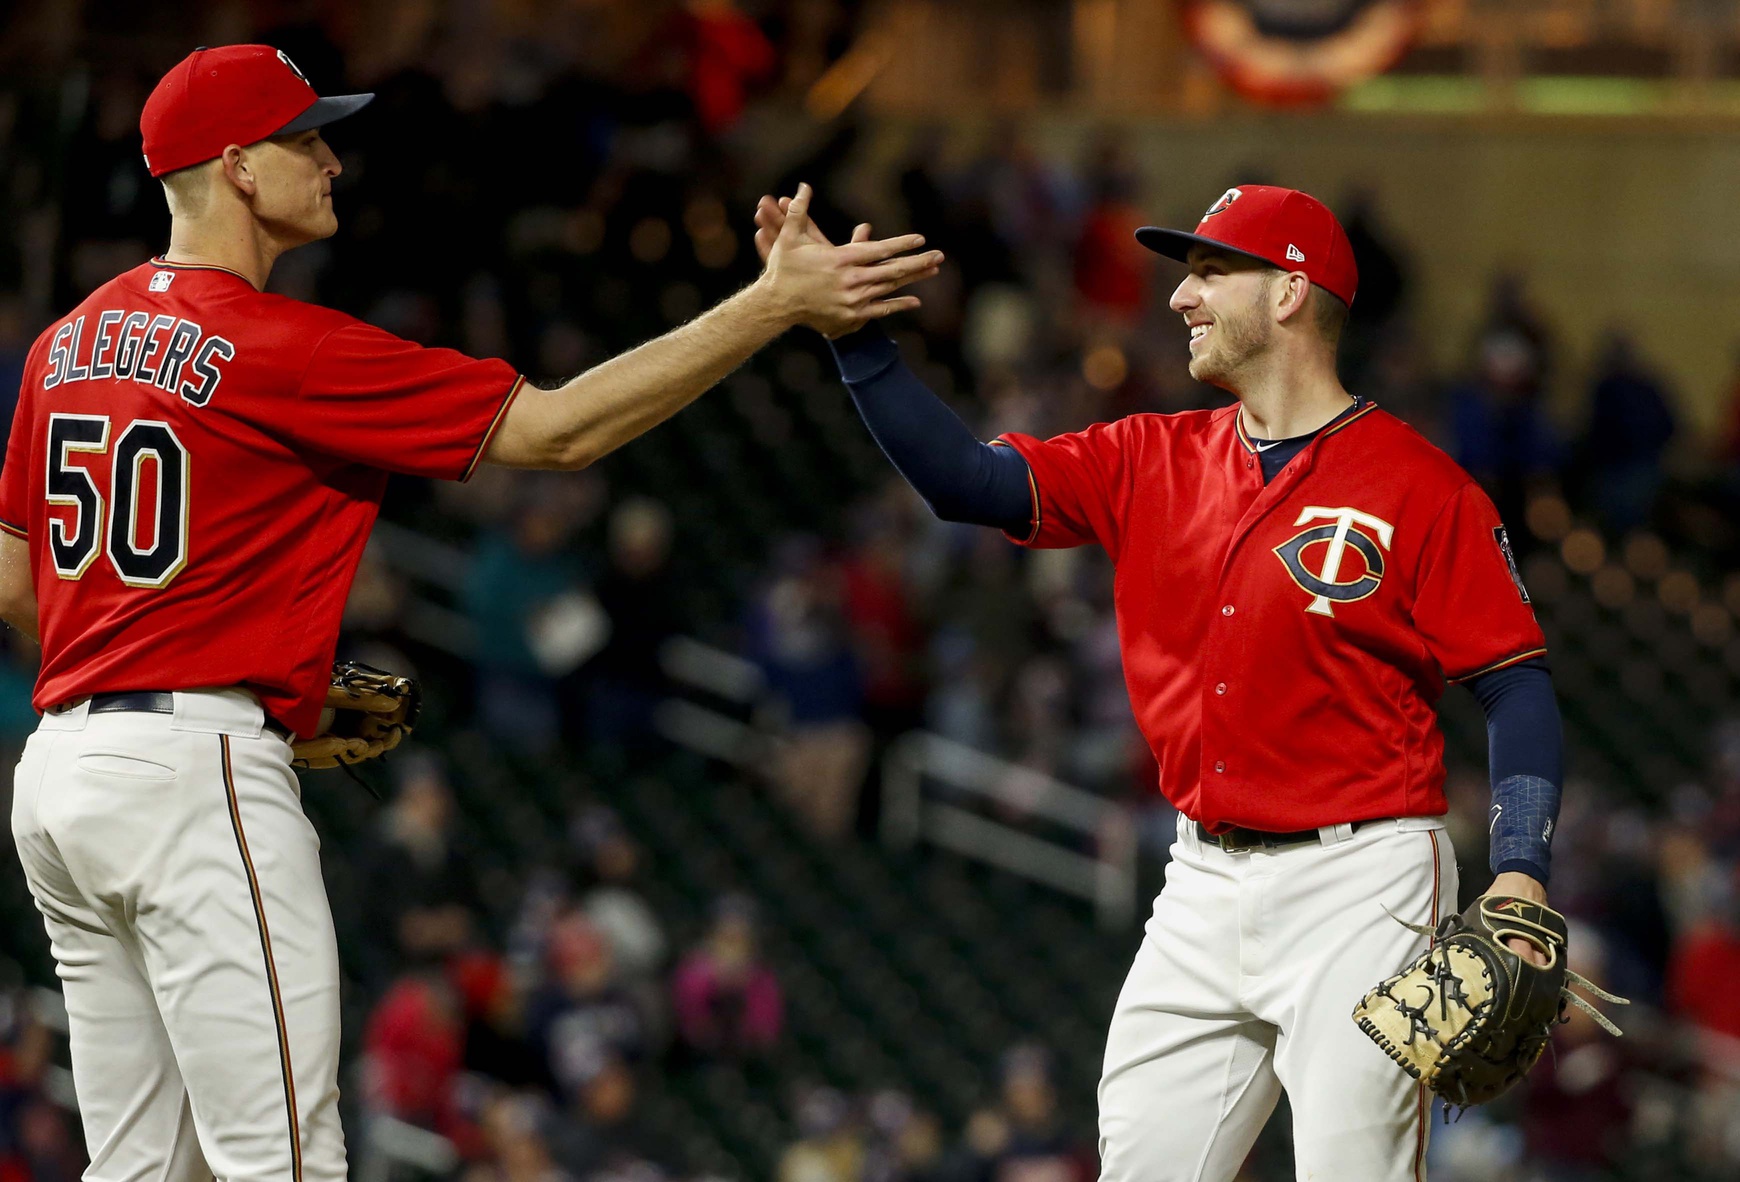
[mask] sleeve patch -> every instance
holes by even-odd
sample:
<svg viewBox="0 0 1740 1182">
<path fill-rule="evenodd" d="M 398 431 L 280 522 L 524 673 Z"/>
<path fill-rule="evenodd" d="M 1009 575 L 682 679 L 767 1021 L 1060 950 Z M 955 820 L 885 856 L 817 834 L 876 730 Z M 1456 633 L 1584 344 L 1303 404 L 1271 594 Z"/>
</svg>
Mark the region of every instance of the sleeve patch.
<svg viewBox="0 0 1740 1182">
<path fill-rule="evenodd" d="M 1500 525 L 1493 528 L 1494 539 L 1506 564 L 1510 576 L 1524 604 L 1531 604 L 1531 598 L 1522 579 L 1505 526 Z"/>
</svg>

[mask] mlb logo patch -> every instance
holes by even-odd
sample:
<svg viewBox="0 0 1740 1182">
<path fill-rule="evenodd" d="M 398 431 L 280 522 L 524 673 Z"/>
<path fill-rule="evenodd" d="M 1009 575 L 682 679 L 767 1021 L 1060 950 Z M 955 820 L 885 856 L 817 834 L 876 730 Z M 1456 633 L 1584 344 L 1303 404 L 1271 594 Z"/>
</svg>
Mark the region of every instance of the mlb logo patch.
<svg viewBox="0 0 1740 1182">
<path fill-rule="evenodd" d="M 154 273 L 149 283 L 148 287 L 151 292 L 164 292 L 168 290 L 174 277 L 174 271 L 161 270 Z"/>
</svg>

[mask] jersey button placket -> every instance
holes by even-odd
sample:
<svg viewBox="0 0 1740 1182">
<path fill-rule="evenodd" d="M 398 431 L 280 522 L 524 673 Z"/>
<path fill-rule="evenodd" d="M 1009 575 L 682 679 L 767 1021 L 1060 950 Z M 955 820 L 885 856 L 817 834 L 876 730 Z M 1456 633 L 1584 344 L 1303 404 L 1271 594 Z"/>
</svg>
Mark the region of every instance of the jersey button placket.
<svg viewBox="0 0 1740 1182">
<path fill-rule="evenodd" d="M 1225 765 L 1224 761 L 1218 760 L 1214 764 L 1214 770 L 1218 773 L 1224 773 L 1225 769 Z"/>
<path fill-rule="evenodd" d="M 1225 682 L 1219 682 L 1214 686 L 1214 691 L 1217 696 L 1224 696 L 1227 691 L 1227 686 Z"/>
</svg>

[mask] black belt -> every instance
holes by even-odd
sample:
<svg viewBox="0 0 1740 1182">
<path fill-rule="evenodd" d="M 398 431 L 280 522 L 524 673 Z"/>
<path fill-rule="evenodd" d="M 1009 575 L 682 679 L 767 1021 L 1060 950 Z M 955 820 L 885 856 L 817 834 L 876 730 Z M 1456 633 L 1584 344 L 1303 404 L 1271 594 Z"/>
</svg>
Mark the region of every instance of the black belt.
<svg viewBox="0 0 1740 1182">
<path fill-rule="evenodd" d="M 94 694 L 90 697 L 88 713 L 95 714 L 117 712 L 138 712 L 160 714 L 173 714 L 175 707 L 173 693 L 156 691 L 135 691 Z M 268 716 L 264 720 L 264 729 L 285 738 L 289 738 L 290 730 Z"/>
<path fill-rule="evenodd" d="M 1235 827 L 1221 834 L 1210 833 L 1200 822 L 1194 822 L 1198 839 L 1230 853 L 1246 852 L 1257 848 L 1271 849 L 1320 840 L 1321 834 L 1318 828 L 1289 832 L 1268 832 Z M 1368 822 L 1359 821 L 1351 823 L 1350 830 L 1356 831 Z"/>
<path fill-rule="evenodd" d="M 88 714 L 118 712 L 140 712 L 162 714 L 174 714 L 174 695 L 169 692 L 155 692 L 141 691 L 97 694 L 90 697 Z"/>
</svg>

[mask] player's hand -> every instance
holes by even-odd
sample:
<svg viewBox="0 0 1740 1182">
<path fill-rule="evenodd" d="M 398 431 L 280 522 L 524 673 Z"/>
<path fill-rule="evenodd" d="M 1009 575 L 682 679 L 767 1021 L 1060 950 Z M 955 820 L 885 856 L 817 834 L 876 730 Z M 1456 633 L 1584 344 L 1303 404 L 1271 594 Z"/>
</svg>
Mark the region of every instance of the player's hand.
<svg viewBox="0 0 1740 1182">
<path fill-rule="evenodd" d="M 778 302 L 780 313 L 792 323 L 806 324 L 832 339 L 855 330 L 870 320 L 919 307 L 918 297 L 893 295 L 906 285 L 936 275 L 942 261 L 941 251 L 915 253 L 925 240 L 916 234 L 872 241 L 866 224 L 857 228 L 850 242 L 836 247 L 824 236 L 807 215 L 812 193 L 809 185 L 800 185 L 796 196 L 778 201 L 764 196 L 756 212 L 756 247 L 766 266 L 761 281 Z"/>
<path fill-rule="evenodd" d="M 1499 874 L 1485 893 L 1492 895 L 1509 895 L 1546 905 L 1546 894 L 1544 886 L 1537 880 L 1526 874 L 1516 871 Z M 1515 937 L 1505 940 L 1506 946 L 1525 960 L 1543 967 L 1548 963 L 1547 954 L 1527 940 Z"/>
</svg>

